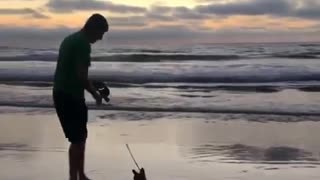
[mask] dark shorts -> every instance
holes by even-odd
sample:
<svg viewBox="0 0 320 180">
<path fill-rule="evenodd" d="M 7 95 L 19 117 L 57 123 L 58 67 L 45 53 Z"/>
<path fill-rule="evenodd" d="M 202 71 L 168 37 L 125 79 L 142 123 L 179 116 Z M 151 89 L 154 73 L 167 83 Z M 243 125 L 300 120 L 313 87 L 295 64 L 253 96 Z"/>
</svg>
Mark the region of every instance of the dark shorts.
<svg viewBox="0 0 320 180">
<path fill-rule="evenodd" d="M 88 110 L 84 99 L 77 99 L 66 93 L 59 91 L 53 91 L 53 98 L 56 111 L 66 138 L 72 143 L 82 143 L 86 141 L 87 135 L 87 130 Z"/>
</svg>

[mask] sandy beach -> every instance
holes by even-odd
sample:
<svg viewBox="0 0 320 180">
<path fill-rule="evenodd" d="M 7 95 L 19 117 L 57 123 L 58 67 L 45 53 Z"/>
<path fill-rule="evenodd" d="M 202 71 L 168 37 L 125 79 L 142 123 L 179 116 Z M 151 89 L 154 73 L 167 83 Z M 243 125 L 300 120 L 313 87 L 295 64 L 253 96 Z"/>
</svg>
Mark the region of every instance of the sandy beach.
<svg viewBox="0 0 320 180">
<path fill-rule="evenodd" d="M 183 116 L 172 113 L 164 113 L 160 116 L 155 117 L 153 112 L 149 112 L 103 111 L 90 111 L 89 117 L 90 121 L 86 163 L 88 175 L 93 179 L 100 180 L 112 179 L 117 180 L 132 180 L 131 169 L 135 167 L 125 146 L 128 143 L 139 165 L 145 168 L 149 180 L 178 180 L 182 179 L 191 180 L 218 180 L 227 179 L 264 180 L 268 179 L 297 180 L 304 179 L 315 180 L 320 178 L 319 161 L 320 143 L 318 139 L 320 135 L 320 123 L 316 121 L 317 117 L 306 117 L 301 121 L 302 117 L 286 116 L 254 116 L 250 118 L 235 114 L 231 115 L 219 114 L 188 114 Z M 68 175 L 67 154 L 68 143 L 65 139 L 53 109 L 1 107 L 0 124 L 0 174 L 1 180 L 40 180 L 67 179 Z M 134 120 L 135 116 L 145 116 L 145 120 Z M 288 122 L 278 122 L 282 118 L 286 118 Z M 262 121 L 252 121 L 252 119 L 259 119 Z M 116 119 L 114 114 L 118 115 Z"/>
</svg>

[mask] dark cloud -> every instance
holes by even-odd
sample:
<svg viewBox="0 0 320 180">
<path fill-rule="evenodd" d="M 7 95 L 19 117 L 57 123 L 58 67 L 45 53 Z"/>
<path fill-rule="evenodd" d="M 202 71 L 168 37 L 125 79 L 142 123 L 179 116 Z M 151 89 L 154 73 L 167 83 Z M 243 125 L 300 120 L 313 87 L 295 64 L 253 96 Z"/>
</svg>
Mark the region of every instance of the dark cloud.
<svg viewBox="0 0 320 180">
<path fill-rule="evenodd" d="M 112 26 L 123 26 L 127 27 L 131 26 L 134 27 L 139 26 L 137 27 L 145 26 L 147 25 L 146 21 L 147 22 L 145 17 L 143 16 L 131 16 L 127 17 L 110 17 L 108 18 L 109 22 Z"/>
<path fill-rule="evenodd" d="M 0 10 L 0 14 L 7 15 L 28 15 L 34 18 L 43 19 L 47 19 L 50 17 L 48 16 L 47 16 L 33 9 L 29 8 L 12 9 L 7 8 L 3 8 L 1 9 Z"/>
<path fill-rule="evenodd" d="M 152 20 L 164 21 L 169 22 L 175 21 L 174 17 L 173 17 L 169 15 L 160 15 L 156 13 L 150 12 L 149 12 L 145 14 L 146 18 Z"/>
<path fill-rule="evenodd" d="M 152 13 L 159 14 L 166 14 L 171 12 L 172 8 L 173 7 L 163 6 L 158 6 L 154 5 L 152 6 L 151 6 L 150 10 Z"/>
<path fill-rule="evenodd" d="M 314 19 L 319 19 L 320 17 L 320 1 L 318 0 L 304 0 L 302 6 L 298 7 L 294 12 L 294 16 L 303 18 Z"/>
<path fill-rule="evenodd" d="M 132 6 L 122 5 L 118 4 L 114 4 L 110 2 L 105 2 L 108 12 L 109 11 L 121 13 L 143 13 L 147 11 L 147 9 L 142 7 Z"/>
<path fill-rule="evenodd" d="M 170 16 L 170 14 L 172 10 L 172 8 L 167 6 L 161 6 L 153 5 L 153 7 L 152 5 L 146 14 L 145 12 L 145 16 L 147 20 L 148 19 L 152 21 L 156 20 L 157 21 L 163 21 L 170 22 L 175 20 L 174 17 Z"/>
<path fill-rule="evenodd" d="M 205 5 L 199 5 L 194 8 L 181 7 L 173 7 L 157 5 L 152 6 L 145 15 L 151 18 L 161 20 L 202 20 L 218 16 L 248 15 L 246 16 L 264 15 L 278 17 L 289 17 L 309 19 L 314 19 L 316 20 L 320 18 L 320 0 L 242 0 L 226 2 L 221 0 L 197 0 L 202 3 L 205 2 Z"/>
<path fill-rule="evenodd" d="M 266 15 L 282 17 L 292 17 L 310 19 L 316 19 L 320 18 L 320 0 L 249 0 L 245 1 L 235 1 L 230 3 L 222 4 L 218 4 L 200 5 L 193 9 L 200 13 L 207 14 L 227 16 L 238 15 Z M 205 0 L 206 2 L 210 2 L 210 0 Z"/>
<path fill-rule="evenodd" d="M 114 36 L 115 39 L 123 39 L 121 38 L 130 39 L 137 39 L 135 40 L 143 39 L 147 39 L 151 40 L 158 39 L 167 39 L 174 38 L 191 37 L 196 35 L 196 34 L 186 26 L 180 26 L 176 25 L 178 26 L 159 26 L 150 28 L 146 28 L 138 30 L 124 30 L 114 31 L 114 33 L 110 36 Z"/>
<path fill-rule="evenodd" d="M 249 1 L 241 1 L 224 4 L 220 4 L 202 5 L 196 7 L 196 10 L 201 13 L 211 14 L 222 15 L 255 15 L 276 14 L 283 14 L 288 13 L 291 9 L 291 4 L 286 0 L 251 0 Z"/>
<path fill-rule="evenodd" d="M 172 16 L 173 16 L 180 19 L 186 19 L 190 20 L 191 19 L 205 19 L 209 17 L 208 15 L 199 13 L 197 11 L 184 7 L 176 7 L 173 9 Z"/>
<path fill-rule="evenodd" d="M 50 10 L 55 12 L 68 13 L 72 11 L 91 10 L 102 10 L 119 13 L 142 13 L 146 12 L 146 8 L 134 6 L 130 6 L 118 4 L 114 4 L 114 3 L 108 1 L 88 0 L 50 0 L 46 5 L 49 9 Z"/>
<path fill-rule="evenodd" d="M 185 7 L 180 6 L 178 7 L 158 6 L 152 6 L 146 15 L 147 18 L 163 21 L 172 21 L 184 19 L 185 20 L 198 20 L 205 19 L 209 17 L 207 14 L 202 14 L 192 9 Z"/>
<path fill-rule="evenodd" d="M 194 20 L 205 19 L 207 16 L 195 13 L 190 10 L 190 9 L 182 7 L 178 7 L 176 8 L 171 8 L 166 10 L 167 14 L 165 13 L 161 15 L 150 11 L 150 12 L 140 16 L 116 17 L 109 17 L 110 21 L 110 25 L 115 26 L 146 26 L 151 25 L 151 26 L 155 23 L 153 22 L 162 23 L 170 23 L 174 22 L 176 24 L 185 24 L 188 20 Z M 193 25 L 193 26 L 201 24 L 202 21 L 192 21 Z M 179 21 L 179 20 L 183 20 L 184 21 Z M 172 26 L 169 27 L 172 28 Z"/>
<path fill-rule="evenodd" d="M 148 9 L 142 7 L 122 5 L 120 4 L 115 4 L 110 1 L 94 0 L 50 0 L 47 4 L 47 6 L 51 11 L 68 13 L 79 10 L 102 10 L 119 13 L 143 13 L 145 17 L 146 22 L 141 22 L 134 21 L 134 25 L 144 25 L 150 22 L 155 22 L 153 21 L 162 22 L 187 21 L 194 21 L 192 22 L 216 18 L 218 15 L 221 19 L 223 16 L 246 15 L 250 16 L 255 15 L 265 15 L 277 17 L 294 17 L 308 19 L 316 19 L 320 18 L 320 0 L 247 0 L 231 1 L 228 3 L 220 3 L 223 1 L 217 0 L 197 0 L 199 1 L 209 3 L 205 5 L 199 5 L 194 8 L 189 8 L 181 6 L 175 7 L 160 5 L 153 5 Z M 115 21 L 115 25 L 121 26 L 127 24 L 129 25 L 128 21 L 125 23 L 125 19 Z"/>
</svg>

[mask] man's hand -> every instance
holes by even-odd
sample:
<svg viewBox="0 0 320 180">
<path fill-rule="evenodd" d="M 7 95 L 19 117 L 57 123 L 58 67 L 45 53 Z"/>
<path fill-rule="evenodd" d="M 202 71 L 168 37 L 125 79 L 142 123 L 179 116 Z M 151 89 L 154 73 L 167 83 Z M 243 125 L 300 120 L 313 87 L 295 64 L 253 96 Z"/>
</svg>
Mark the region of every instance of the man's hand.
<svg viewBox="0 0 320 180">
<path fill-rule="evenodd" d="M 96 105 L 98 105 L 98 106 L 102 104 L 102 99 L 101 95 L 97 93 L 93 93 L 93 97 L 96 101 Z"/>
<path fill-rule="evenodd" d="M 134 170 L 132 170 L 132 171 L 134 175 L 133 179 L 136 180 L 146 180 L 146 176 L 145 173 L 144 168 L 141 168 L 139 173 Z"/>
</svg>

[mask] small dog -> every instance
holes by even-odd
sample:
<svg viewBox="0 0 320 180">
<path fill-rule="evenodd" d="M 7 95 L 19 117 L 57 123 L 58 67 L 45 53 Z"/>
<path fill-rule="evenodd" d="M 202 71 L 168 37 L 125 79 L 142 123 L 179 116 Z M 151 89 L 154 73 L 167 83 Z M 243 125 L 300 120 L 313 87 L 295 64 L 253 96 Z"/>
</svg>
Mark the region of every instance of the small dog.
<svg viewBox="0 0 320 180">
<path fill-rule="evenodd" d="M 110 100 L 108 96 L 110 95 L 110 91 L 108 87 L 105 84 L 105 83 L 98 81 L 93 81 L 92 83 L 93 85 L 97 90 L 104 100 L 108 103 Z"/>
<path fill-rule="evenodd" d="M 133 169 L 132 171 L 134 175 L 133 179 L 136 180 L 147 180 L 146 177 L 144 168 L 141 168 L 139 173 L 137 172 Z"/>
</svg>

